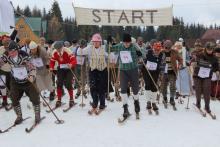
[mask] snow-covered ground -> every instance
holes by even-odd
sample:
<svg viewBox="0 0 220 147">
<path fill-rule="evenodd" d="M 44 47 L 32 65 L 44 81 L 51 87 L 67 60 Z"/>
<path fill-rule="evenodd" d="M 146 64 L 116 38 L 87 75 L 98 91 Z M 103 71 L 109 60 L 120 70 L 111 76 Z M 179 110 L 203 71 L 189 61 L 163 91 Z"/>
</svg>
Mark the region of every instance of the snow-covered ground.
<svg viewBox="0 0 220 147">
<path fill-rule="evenodd" d="M 34 120 L 33 110 L 28 109 L 26 105 L 30 103 L 27 97 L 22 99 L 22 106 L 23 116 L 31 116 L 33 117 L 22 124 L 10 130 L 8 133 L 0 134 L 0 147 L 67 147 L 143 147 L 216 147 L 220 146 L 220 101 L 211 101 L 211 110 L 217 115 L 217 120 L 213 120 L 208 116 L 205 118 L 200 115 L 193 106 L 191 103 L 195 101 L 194 97 L 190 99 L 190 110 L 185 110 L 186 103 L 186 99 L 184 105 L 177 104 L 178 111 L 174 112 L 170 106 L 169 109 L 164 109 L 163 104 L 159 104 L 160 112 L 159 116 L 154 115 L 150 116 L 146 110 L 146 96 L 140 96 L 141 107 L 140 120 L 135 120 L 133 101 L 134 100 L 130 99 L 129 111 L 133 114 L 127 122 L 122 125 L 118 124 L 117 120 L 123 111 L 121 103 L 117 102 L 112 103 L 107 101 L 107 107 L 105 111 L 98 116 L 90 116 L 88 115 L 90 96 L 86 101 L 86 107 L 82 108 L 78 105 L 67 113 L 63 113 L 62 109 L 56 110 L 57 115 L 62 119 L 65 120 L 65 124 L 58 125 L 54 123 L 55 119 L 51 113 L 49 114 L 44 111 L 47 109 L 42 107 L 42 116 L 46 116 L 46 119 L 34 130 L 29 134 L 25 133 L 25 128 L 30 126 Z M 15 119 L 14 111 L 6 112 L 2 109 L 0 112 L 0 129 L 7 128 Z M 67 95 L 62 100 L 68 102 Z M 75 101 L 80 103 L 80 98 Z M 61 108 L 68 107 L 66 105 Z"/>
</svg>

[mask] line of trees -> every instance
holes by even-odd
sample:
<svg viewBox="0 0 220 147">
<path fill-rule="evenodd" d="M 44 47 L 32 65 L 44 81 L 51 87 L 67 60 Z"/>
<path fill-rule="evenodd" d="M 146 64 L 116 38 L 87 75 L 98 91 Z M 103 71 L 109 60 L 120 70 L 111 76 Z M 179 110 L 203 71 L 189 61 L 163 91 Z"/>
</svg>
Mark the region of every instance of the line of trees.
<svg viewBox="0 0 220 147">
<path fill-rule="evenodd" d="M 160 26 L 156 28 L 151 26 L 149 27 L 126 27 L 104 26 L 77 26 L 74 18 L 68 17 L 63 19 L 61 11 L 58 2 L 54 1 L 50 10 L 47 12 L 45 8 L 42 10 L 38 9 L 36 6 L 31 10 L 29 6 L 27 6 L 22 10 L 18 5 L 16 11 L 23 14 L 27 17 L 40 17 L 48 22 L 47 28 L 47 32 L 45 37 L 48 39 L 59 40 L 66 40 L 70 41 L 74 39 L 80 39 L 82 38 L 88 40 L 90 39 L 91 35 L 99 31 L 105 39 L 110 34 L 116 38 L 119 41 L 122 36 L 124 31 L 131 33 L 133 37 L 137 38 L 138 36 L 142 36 L 146 42 L 152 39 L 156 39 L 160 40 L 167 39 L 176 40 L 181 37 L 183 38 L 190 39 L 194 40 L 201 37 L 207 29 L 220 29 L 220 26 L 215 25 L 207 27 L 201 24 L 185 24 L 182 18 L 176 18 L 178 17 L 173 18 L 173 26 Z"/>
</svg>

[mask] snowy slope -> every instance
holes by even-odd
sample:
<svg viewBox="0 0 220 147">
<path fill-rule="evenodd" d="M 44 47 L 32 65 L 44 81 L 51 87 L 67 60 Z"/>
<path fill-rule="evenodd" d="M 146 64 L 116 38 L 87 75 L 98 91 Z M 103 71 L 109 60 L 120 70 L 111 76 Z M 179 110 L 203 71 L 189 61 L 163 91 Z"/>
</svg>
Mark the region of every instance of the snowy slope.
<svg viewBox="0 0 220 147">
<path fill-rule="evenodd" d="M 174 112 L 170 106 L 169 109 L 164 109 L 162 104 L 159 105 L 160 111 L 160 115 L 158 116 L 153 115 L 149 116 L 145 108 L 146 106 L 146 96 L 141 96 L 141 119 L 136 121 L 133 109 L 133 99 L 129 101 L 130 105 L 129 110 L 134 115 L 124 124 L 120 126 L 117 122 L 118 117 L 123 113 L 122 104 L 117 102 L 111 103 L 107 101 L 107 109 L 99 116 L 90 116 L 87 114 L 89 107 L 90 96 L 86 101 L 86 107 L 82 108 L 77 105 L 77 106 L 67 113 L 63 113 L 61 109 L 57 110 L 56 112 L 59 117 L 66 122 L 60 126 L 54 123 L 55 119 L 52 115 L 45 112 L 46 108 L 42 108 L 42 116 L 48 117 L 30 134 L 26 134 L 24 130 L 31 125 L 34 119 L 33 110 L 27 109 L 27 104 L 30 104 L 27 97 L 22 99 L 22 104 L 23 116 L 32 116 L 32 118 L 24 122 L 23 124 L 16 127 L 4 134 L 0 134 L 0 147 L 44 147 L 48 146 L 55 147 L 101 147 L 161 147 L 220 147 L 220 101 L 212 101 L 211 104 L 212 111 L 217 115 L 217 120 L 213 120 L 208 116 L 204 118 L 193 108 L 192 103 L 196 99 L 192 98 L 190 100 L 190 110 L 185 110 L 186 103 L 186 99 L 184 105 L 178 104 L 177 105 L 178 112 Z M 0 112 L 0 129 L 6 128 L 15 120 L 15 115 L 13 111 L 6 113 L 3 109 Z M 68 97 L 66 94 L 64 100 L 68 102 Z M 78 104 L 80 103 L 80 99 L 77 99 Z M 63 108 L 68 106 L 66 104 Z"/>
</svg>

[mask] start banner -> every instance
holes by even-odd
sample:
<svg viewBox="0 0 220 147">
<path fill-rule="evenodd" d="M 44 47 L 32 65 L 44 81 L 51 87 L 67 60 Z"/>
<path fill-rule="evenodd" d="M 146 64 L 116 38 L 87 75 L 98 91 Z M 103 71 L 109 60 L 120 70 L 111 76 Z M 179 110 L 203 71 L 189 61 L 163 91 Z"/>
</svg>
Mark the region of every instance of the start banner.
<svg viewBox="0 0 220 147">
<path fill-rule="evenodd" d="M 74 7 L 77 24 L 78 25 L 94 25 L 115 26 L 163 26 L 172 25 L 173 23 L 173 19 L 172 6 L 170 7 L 155 9 L 144 9 L 136 10 L 138 9 L 130 10 L 125 10 L 105 9 L 96 9 L 86 8 Z"/>
</svg>

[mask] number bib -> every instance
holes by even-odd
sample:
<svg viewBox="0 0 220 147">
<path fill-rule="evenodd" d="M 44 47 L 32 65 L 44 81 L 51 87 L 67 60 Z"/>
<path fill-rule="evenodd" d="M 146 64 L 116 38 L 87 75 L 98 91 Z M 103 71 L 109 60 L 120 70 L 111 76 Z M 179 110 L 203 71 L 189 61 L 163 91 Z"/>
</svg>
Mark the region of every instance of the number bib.
<svg viewBox="0 0 220 147">
<path fill-rule="evenodd" d="M 198 75 L 200 78 L 208 78 L 210 75 L 211 69 L 209 68 L 200 67 Z"/>
<path fill-rule="evenodd" d="M 120 51 L 120 57 L 123 64 L 132 63 L 133 61 L 131 56 L 131 52 L 129 51 Z"/>
<path fill-rule="evenodd" d="M 68 67 L 69 69 L 68 64 L 60 64 L 60 69 L 68 69 Z"/>
<path fill-rule="evenodd" d="M 165 72 L 163 73 L 168 73 L 168 64 L 166 64 L 165 67 Z"/>
<path fill-rule="evenodd" d="M 13 77 L 19 80 L 23 80 L 27 78 L 28 77 L 28 73 L 26 68 L 24 67 L 13 67 L 12 69 L 12 73 Z"/>
<path fill-rule="evenodd" d="M 213 73 L 211 81 L 217 81 L 218 79 L 216 73 Z"/>
<path fill-rule="evenodd" d="M 5 87 L 6 85 L 5 86 L 6 82 L 6 76 L 5 75 L 1 75 L 0 84 L 1 87 Z"/>
<path fill-rule="evenodd" d="M 42 59 L 43 58 L 34 58 L 33 60 L 32 58 L 32 63 L 34 66 L 39 68 L 44 66 Z"/>
<path fill-rule="evenodd" d="M 157 68 L 157 63 L 153 62 L 147 61 L 147 65 L 146 63 L 147 68 L 151 71 L 155 71 Z"/>
<path fill-rule="evenodd" d="M 77 61 L 78 66 L 79 65 L 83 65 L 85 60 L 85 57 L 79 56 L 76 57 Z"/>
</svg>

